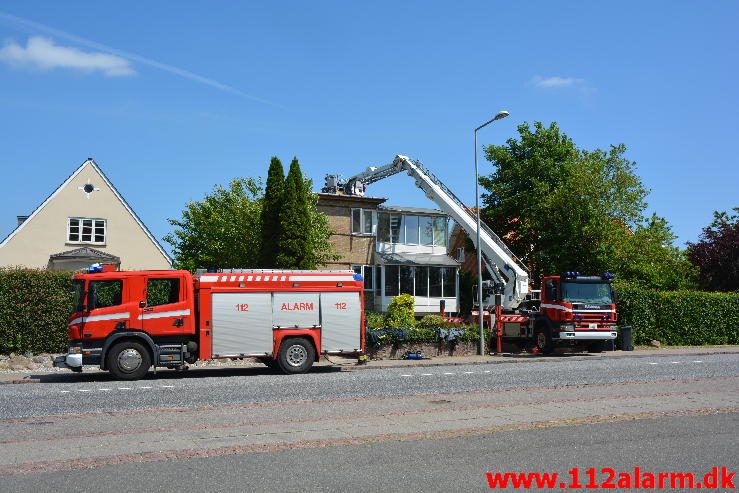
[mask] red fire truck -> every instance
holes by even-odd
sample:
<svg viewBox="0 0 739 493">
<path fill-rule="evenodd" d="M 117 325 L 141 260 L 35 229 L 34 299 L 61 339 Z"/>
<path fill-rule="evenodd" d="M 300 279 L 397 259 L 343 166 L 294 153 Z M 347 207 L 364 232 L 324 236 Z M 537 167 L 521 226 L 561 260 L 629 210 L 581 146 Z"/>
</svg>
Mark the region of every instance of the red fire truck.
<svg viewBox="0 0 739 493">
<path fill-rule="evenodd" d="M 226 270 L 194 276 L 187 271 L 115 271 L 112 266 L 94 266 L 88 273 L 75 275 L 72 280 L 76 306 L 68 322 L 69 353 L 55 359 L 54 365 L 80 372 L 83 365 L 97 365 L 119 379 L 132 380 L 143 378 L 152 366 L 185 369 L 187 363 L 218 358 L 257 358 L 268 366 L 290 373 L 306 373 L 320 354 L 361 355 L 364 351 L 364 323 L 363 280 L 351 271 Z"/>
</svg>

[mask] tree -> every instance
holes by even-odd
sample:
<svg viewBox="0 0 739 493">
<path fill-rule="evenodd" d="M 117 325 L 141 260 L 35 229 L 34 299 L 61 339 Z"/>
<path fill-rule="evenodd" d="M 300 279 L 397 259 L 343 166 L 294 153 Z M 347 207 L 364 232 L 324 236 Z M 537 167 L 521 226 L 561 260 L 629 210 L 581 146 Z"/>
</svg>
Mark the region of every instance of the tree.
<svg viewBox="0 0 739 493">
<path fill-rule="evenodd" d="M 262 186 L 261 181 L 250 178 L 239 178 L 231 181 L 228 188 L 216 186 L 211 194 L 207 194 L 201 202 L 189 201 L 183 210 L 181 219 L 168 219 L 169 224 L 177 228 L 172 232 L 163 239 L 172 245 L 176 267 L 193 271 L 198 268 L 260 268 L 261 236 L 261 206 Z"/>
<path fill-rule="evenodd" d="M 312 269 L 320 265 L 339 258 L 332 251 L 329 239 L 332 233 L 327 216 L 316 209 L 317 197 L 312 192 L 311 180 L 303 180 L 297 159 L 294 159 L 282 194 L 285 199 L 275 202 L 279 207 L 278 220 L 262 211 L 268 201 L 259 179 L 243 178 L 232 180 L 228 188 L 217 186 L 200 201 L 189 201 L 182 212 L 182 219 L 168 219 L 174 230 L 163 239 L 172 245 L 176 267 L 194 271 L 199 268 L 270 268 L 275 267 Z M 275 263 L 269 266 L 263 263 L 263 240 L 269 249 L 274 251 Z M 263 228 L 281 231 L 278 238 L 263 233 Z M 269 168 L 273 177 L 276 166 L 274 157 Z M 282 240 L 292 249 L 285 252 L 280 244 Z M 284 204 L 287 199 L 292 205 L 286 208 Z M 286 232 L 294 235 L 287 239 Z"/>
<path fill-rule="evenodd" d="M 277 157 L 273 156 L 270 163 L 262 207 L 261 220 L 262 227 L 261 229 L 262 241 L 261 265 L 265 268 L 274 268 L 276 264 L 277 249 L 274 247 L 280 236 L 280 212 L 282 208 L 283 193 L 285 184 L 285 178 L 282 163 Z"/>
<path fill-rule="evenodd" d="M 547 128 L 537 121 L 532 129 L 527 122 L 518 126 L 519 139 L 510 138 L 505 145 L 485 147 L 486 158 L 497 167 L 490 176 L 480 178 L 480 183 L 488 191 L 483 196 L 483 218 L 496 230 L 503 233 L 505 240 L 531 269 L 532 281 L 537 282 L 542 275 L 574 270 L 586 273 L 599 273 L 615 270 L 618 275 L 636 278 L 653 287 L 675 288 L 674 278 L 666 279 L 662 275 L 677 263 L 685 267 L 685 261 L 671 243 L 669 228 L 664 220 L 655 217 L 653 221 L 644 217 L 648 192 L 635 172 L 635 163 L 625 158 L 626 147 L 622 144 L 610 147 L 609 151 L 581 149 L 553 123 Z M 643 261 L 628 261 L 625 251 L 651 252 Z"/>
<path fill-rule="evenodd" d="M 733 208 L 734 214 L 715 211 L 713 223 L 703 229 L 699 243 L 688 243 L 688 258 L 699 270 L 699 282 L 705 289 L 720 291 L 739 291 L 739 208 Z"/>
<path fill-rule="evenodd" d="M 278 267 L 292 269 L 308 269 L 315 268 L 308 253 L 311 248 L 311 237 L 309 233 L 311 221 L 309 201 L 306 196 L 306 184 L 303 178 L 297 158 L 293 158 L 286 180 L 283 195 L 282 208 L 280 212 L 280 219 L 281 227 L 279 239 L 277 243 L 278 253 L 276 257 L 276 263 Z"/>
</svg>

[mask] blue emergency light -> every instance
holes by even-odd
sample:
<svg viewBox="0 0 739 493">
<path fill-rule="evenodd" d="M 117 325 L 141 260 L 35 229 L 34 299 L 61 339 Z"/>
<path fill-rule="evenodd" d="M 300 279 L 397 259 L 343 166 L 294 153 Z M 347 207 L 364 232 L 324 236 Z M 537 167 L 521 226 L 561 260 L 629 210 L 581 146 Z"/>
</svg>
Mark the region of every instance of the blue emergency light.
<svg viewBox="0 0 739 493">
<path fill-rule="evenodd" d="M 616 276 L 615 274 L 611 273 L 604 273 L 601 277 L 606 280 L 613 280 Z"/>
<path fill-rule="evenodd" d="M 88 273 L 96 273 L 103 272 L 103 267 L 101 263 L 95 263 L 91 265 L 90 265 L 88 269 Z"/>
<path fill-rule="evenodd" d="M 580 272 L 572 271 L 568 271 L 564 273 L 564 277 L 568 279 L 572 279 L 577 277 L 580 276 Z"/>
<path fill-rule="evenodd" d="M 363 278 L 361 274 L 355 273 L 353 277 L 355 281 L 363 281 Z"/>
</svg>

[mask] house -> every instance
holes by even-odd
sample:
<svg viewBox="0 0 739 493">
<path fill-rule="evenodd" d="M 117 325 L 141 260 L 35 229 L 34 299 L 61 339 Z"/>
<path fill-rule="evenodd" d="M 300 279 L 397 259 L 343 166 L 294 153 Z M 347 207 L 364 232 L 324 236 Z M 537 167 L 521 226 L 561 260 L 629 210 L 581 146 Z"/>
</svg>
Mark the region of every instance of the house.
<svg viewBox="0 0 739 493">
<path fill-rule="evenodd" d="M 125 270 L 140 269 L 171 269 L 171 260 L 166 252 L 92 158 L 88 158 L 50 195 L 29 216 L 18 216 L 17 226 L 0 244 L 0 266 L 19 266 L 60 270 L 76 270 L 97 262 L 112 263 Z"/>
<path fill-rule="evenodd" d="M 317 208 L 327 215 L 333 232 L 331 242 L 335 252 L 341 256 L 340 260 L 326 264 L 326 268 L 352 269 L 356 272 L 362 274 L 365 281 L 365 306 L 367 310 L 385 311 L 394 296 L 405 293 L 413 295 L 415 299 L 415 311 L 417 315 L 439 313 L 443 302 L 445 312 L 458 312 L 458 277 L 459 263 L 448 255 L 449 229 L 449 218 L 445 213 L 434 209 L 383 206 L 387 199 L 327 193 L 319 193 Z"/>
</svg>

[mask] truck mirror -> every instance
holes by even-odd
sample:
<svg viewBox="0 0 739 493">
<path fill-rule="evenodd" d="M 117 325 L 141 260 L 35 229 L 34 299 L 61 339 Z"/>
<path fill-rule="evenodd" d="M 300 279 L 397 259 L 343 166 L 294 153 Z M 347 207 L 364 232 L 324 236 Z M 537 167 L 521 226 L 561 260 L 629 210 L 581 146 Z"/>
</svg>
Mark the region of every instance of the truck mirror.
<svg viewBox="0 0 739 493">
<path fill-rule="evenodd" d="M 139 308 L 145 308 L 147 303 L 145 302 L 147 301 L 140 301 L 139 304 Z"/>
</svg>

